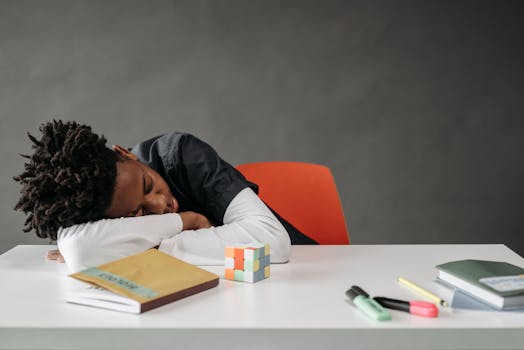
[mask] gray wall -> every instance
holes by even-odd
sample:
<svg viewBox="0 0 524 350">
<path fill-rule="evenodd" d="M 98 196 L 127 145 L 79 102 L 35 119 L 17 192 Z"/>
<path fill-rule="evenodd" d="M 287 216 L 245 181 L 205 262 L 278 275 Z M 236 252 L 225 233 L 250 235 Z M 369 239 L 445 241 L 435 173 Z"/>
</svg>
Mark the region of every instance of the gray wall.
<svg viewBox="0 0 524 350">
<path fill-rule="evenodd" d="M 88 123 L 114 143 L 130 146 L 144 138 L 170 129 L 189 131 L 208 141 L 231 163 L 272 160 L 291 160 L 327 164 L 334 172 L 345 209 L 353 243 L 504 243 L 524 255 L 523 222 L 524 195 L 522 151 L 524 144 L 524 82 L 523 3 L 502 1 L 180 1 L 16 1 L 0 1 L 0 158 L 1 219 L 0 252 L 22 243 L 47 243 L 21 231 L 24 216 L 12 210 L 20 189 L 10 178 L 22 171 L 22 160 L 16 153 L 30 152 L 26 131 L 36 133 L 39 123 L 57 117 Z"/>
</svg>

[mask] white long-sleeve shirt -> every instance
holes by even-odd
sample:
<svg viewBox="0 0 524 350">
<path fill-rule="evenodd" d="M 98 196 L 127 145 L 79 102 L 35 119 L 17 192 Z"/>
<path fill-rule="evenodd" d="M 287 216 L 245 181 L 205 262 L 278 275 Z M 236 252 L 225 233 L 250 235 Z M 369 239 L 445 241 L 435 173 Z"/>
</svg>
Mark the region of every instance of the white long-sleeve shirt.
<svg viewBox="0 0 524 350">
<path fill-rule="evenodd" d="M 96 266 L 140 252 L 159 245 L 159 250 L 195 265 L 222 265 L 224 261 L 224 247 L 231 245 L 270 244 L 271 263 L 283 263 L 288 261 L 290 252 L 291 242 L 288 234 L 280 222 L 254 192 L 248 187 L 237 194 L 228 206 L 225 212 L 222 226 L 193 230 L 182 230 L 183 224 L 178 213 L 114 219 L 107 219 L 85 223 L 59 229 L 57 240 L 58 247 L 70 271 L 76 272 L 91 266 Z"/>
</svg>

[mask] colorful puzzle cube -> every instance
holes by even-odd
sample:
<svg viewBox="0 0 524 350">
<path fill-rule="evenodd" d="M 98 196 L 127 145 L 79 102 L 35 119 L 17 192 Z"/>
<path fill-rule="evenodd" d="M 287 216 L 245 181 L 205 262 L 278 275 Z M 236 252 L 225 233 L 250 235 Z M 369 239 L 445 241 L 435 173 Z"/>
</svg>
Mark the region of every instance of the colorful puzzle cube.
<svg viewBox="0 0 524 350">
<path fill-rule="evenodd" d="M 231 280 L 255 283 L 270 276 L 270 250 L 269 245 L 265 245 L 255 246 L 236 246 L 226 247 L 225 252 L 225 278 Z"/>
</svg>

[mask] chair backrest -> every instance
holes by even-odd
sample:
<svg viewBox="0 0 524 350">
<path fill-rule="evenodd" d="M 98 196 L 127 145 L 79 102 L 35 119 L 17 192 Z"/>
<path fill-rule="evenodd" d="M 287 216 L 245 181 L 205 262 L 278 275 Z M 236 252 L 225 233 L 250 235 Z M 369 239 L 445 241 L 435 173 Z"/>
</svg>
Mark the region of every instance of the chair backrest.
<svg viewBox="0 0 524 350">
<path fill-rule="evenodd" d="M 280 215 L 302 232 L 315 240 L 320 244 L 349 244 L 349 236 L 342 206 L 333 176 L 329 168 L 316 164 L 296 162 L 259 162 L 240 165 L 236 167 L 248 180 L 259 185 L 259 196 L 264 201 Z"/>
</svg>

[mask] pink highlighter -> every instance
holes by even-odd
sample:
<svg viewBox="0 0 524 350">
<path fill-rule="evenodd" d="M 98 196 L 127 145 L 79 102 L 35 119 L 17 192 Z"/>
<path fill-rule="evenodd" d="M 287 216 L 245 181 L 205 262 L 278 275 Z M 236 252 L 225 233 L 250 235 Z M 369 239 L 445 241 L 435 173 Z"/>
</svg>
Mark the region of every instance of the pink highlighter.
<svg viewBox="0 0 524 350">
<path fill-rule="evenodd" d="M 382 306 L 386 308 L 394 309 L 410 313 L 416 315 L 424 317 L 437 317 L 439 312 L 438 308 L 434 303 L 423 301 L 405 301 L 381 297 L 372 298 Z"/>
</svg>

